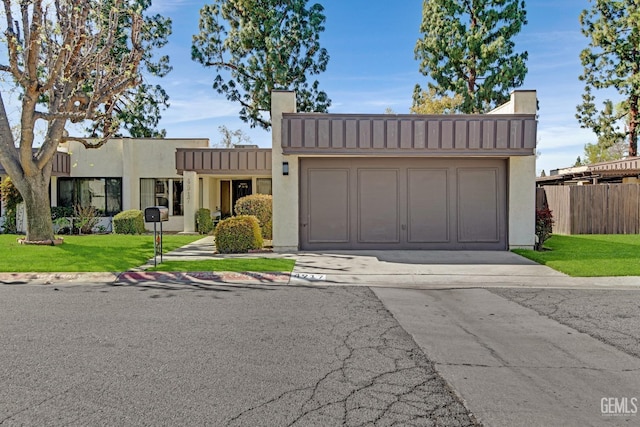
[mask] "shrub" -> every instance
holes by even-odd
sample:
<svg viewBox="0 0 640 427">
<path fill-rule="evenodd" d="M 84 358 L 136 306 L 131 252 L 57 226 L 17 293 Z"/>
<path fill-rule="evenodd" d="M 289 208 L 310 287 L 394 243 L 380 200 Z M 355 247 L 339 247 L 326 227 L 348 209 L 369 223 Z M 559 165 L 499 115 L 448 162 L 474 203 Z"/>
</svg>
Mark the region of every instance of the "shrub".
<svg viewBox="0 0 640 427">
<path fill-rule="evenodd" d="M 21 194 L 13 184 L 10 178 L 6 177 L 3 181 L 0 182 L 0 198 L 5 204 L 6 213 L 5 214 L 5 221 L 2 227 L 4 233 L 12 234 L 17 232 L 16 223 L 17 206 L 23 201 Z"/>
<path fill-rule="evenodd" d="M 98 211 L 92 206 L 82 206 L 78 204 L 74 206 L 75 214 L 75 218 L 74 225 L 78 230 L 78 234 L 91 234 L 94 228 L 100 220 L 100 218 L 98 215 Z"/>
<path fill-rule="evenodd" d="M 126 210 L 119 213 L 113 217 L 113 232 L 117 234 L 141 234 L 145 233 L 145 229 L 143 216 L 143 212 L 139 210 L 134 209 L 130 210 Z"/>
<path fill-rule="evenodd" d="M 72 207 L 60 206 L 53 206 L 55 207 L 51 207 L 51 216 L 52 220 L 56 220 L 62 218 L 66 218 L 73 217 L 74 215 L 74 210 Z"/>
<path fill-rule="evenodd" d="M 254 194 L 238 199 L 234 208 L 236 215 L 253 215 L 258 219 L 261 229 L 263 238 L 271 240 L 272 238 L 272 195 Z"/>
<path fill-rule="evenodd" d="M 213 222 L 211 215 L 210 210 L 205 208 L 201 208 L 197 211 L 196 218 L 196 224 L 197 230 L 199 234 L 208 234 L 212 231 L 214 227 Z"/>
<path fill-rule="evenodd" d="M 536 209 L 536 224 L 535 228 L 536 238 L 535 250 L 540 251 L 543 249 L 543 245 L 546 240 L 551 236 L 553 223 L 554 223 L 552 213 L 553 212 L 546 207 L 541 209 Z"/>
<path fill-rule="evenodd" d="M 223 220 L 219 222 L 214 232 L 216 248 L 221 253 L 245 253 L 252 249 L 262 249 L 263 241 L 258 221 L 255 216 L 247 215 L 240 215 Z"/>
</svg>

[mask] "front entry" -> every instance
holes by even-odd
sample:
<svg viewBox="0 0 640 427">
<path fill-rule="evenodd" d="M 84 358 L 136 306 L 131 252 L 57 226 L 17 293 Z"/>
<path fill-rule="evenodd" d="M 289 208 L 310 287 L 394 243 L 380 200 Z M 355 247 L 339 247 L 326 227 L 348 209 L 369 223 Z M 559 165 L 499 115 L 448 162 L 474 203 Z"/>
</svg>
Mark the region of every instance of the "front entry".
<svg viewBox="0 0 640 427">
<path fill-rule="evenodd" d="M 232 180 L 232 209 L 235 209 L 235 205 L 238 199 L 252 194 L 252 180 Z"/>
</svg>

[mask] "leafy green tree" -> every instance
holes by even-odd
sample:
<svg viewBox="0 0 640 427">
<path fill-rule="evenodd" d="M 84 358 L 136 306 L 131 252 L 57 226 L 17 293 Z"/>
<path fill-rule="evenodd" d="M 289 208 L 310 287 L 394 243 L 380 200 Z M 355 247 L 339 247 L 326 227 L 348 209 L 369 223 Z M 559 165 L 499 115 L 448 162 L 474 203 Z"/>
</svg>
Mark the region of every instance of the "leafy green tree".
<svg viewBox="0 0 640 427">
<path fill-rule="evenodd" d="M 326 112 L 331 103 L 326 92 L 319 90 L 319 81 L 308 82 L 308 76 L 319 74 L 325 70 L 329 59 L 326 49 L 320 47 L 319 37 L 324 28 L 325 17 L 323 7 L 317 3 L 307 7 L 308 0 L 214 0 L 212 4 L 204 6 L 200 12 L 199 34 L 193 36 L 192 58 L 207 67 L 212 67 L 216 72 L 213 88 L 228 99 L 241 105 L 240 118 L 254 127 L 270 128 L 270 120 L 264 113 L 270 111 L 271 91 L 275 89 L 296 90 L 298 111 Z"/>
<path fill-rule="evenodd" d="M 452 93 L 462 96 L 462 102 L 457 109 L 464 113 L 483 113 L 507 101 L 511 90 L 521 86 L 527 72 L 526 61 L 528 57 L 528 52 L 515 53 L 513 39 L 526 23 L 525 1 L 521 0 L 424 0 L 422 22 L 420 28 L 423 37 L 416 42 L 415 55 L 420 62 L 419 71 L 433 80 L 428 86 L 434 89 L 436 94 L 442 96 Z"/>
<path fill-rule="evenodd" d="M 60 143 L 69 140 L 79 141 L 89 147 L 98 147 L 105 143 L 112 134 L 120 130 L 123 116 L 118 114 L 118 105 L 127 105 L 127 93 L 141 83 L 141 64 L 161 37 L 144 19 L 143 12 L 151 3 L 147 0 L 3 0 L 6 28 L 5 35 L 6 59 L 0 63 L 0 73 L 13 80 L 20 93 L 20 128 L 14 137 L 1 92 L 0 95 L 0 161 L 25 201 L 27 221 L 27 241 L 47 241 L 53 239 L 49 193 L 52 160 Z M 96 141 L 69 135 L 65 128 L 70 123 L 98 123 L 102 138 Z M 41 141 L 36 141 L 36 123 L 45 130 Z"/>
<path fill-rule="evenodd" d="M 153 54 L 166 45 L 172 32 L 172 20 L 156 13 L 155 15 L 144 15 L 142 34 L 143 39 L 147 45 L 144 51 L 140 67 L 141 81 L 137 86 L 127 89 L 112 107 L 116 116 L 114 123 L 116 128 L 110 130 L 108 124 L 103 121 L 94 121 L 87 130 L 92 137 L 100 137 L 111 132 L 112 136 L 123 136 L 127 135 L 136 138 L 165 138 L 166 130 L 157 128 L 163 111 L 169 107 L 169 96 L 161 85 L 145 81 L 148 76 L 164 78 L 172 69 L 167 54 L 157 57 Z M 125 29 L 131 26 L 131 16 L 121 16 L 121 23 L 114 51 L 121 55 L 125 55 L 129 51 Z M 152 0 L 136 0 L 132 3 L 144 10 L 148 9 L 152 4 Z"/>
<path fill-rule="evenodd" d="M 612 145 L 606 145 L 599 143 L 592 144 L 590 143 L 586 144 L 584 148 L 584 164 L 590 164 L 623 159 L 627 145 L 623 139 L 620 139 Z"/>
<path fill-rule="evenodd" d="M 411 113 L 418 114 L 454 114 L 463 102 L 463 97 L 457 93 L 454 96 L 438 95 L 435 88 L 431 87 L 428 92 L 421 89 L 419 85 L 416 85 L 413 98 L 413 104 L 410 109 Z"/>
<path fill-rule="evenodd" d="M 640 4 L 636 1 L 604 0 L 594 0 L 590 9 L 584 10 L 580 16 L 582 32 L 589 40 L 589 45 L 581 53 L 580 57 L 584 70 L 579 80 L 586 82 L 582 104 L 578 106 L 576 116 L 582 127 L 592 129 L 599 139 L 599 143 L 604 142 L 605 149 L 621 138 L 627 138 L 629 143 L 628 156 L 637 156 L 637 147 L 640 99 Z M 610 90 L 616 89 L 624 100 L 616 109 L 610 100 L 605 100 L 601 111 L 596 106 L 596 97 L 593 90 Z M 620 122 L 624 118 L 627 125 L 620 129 Z"/>
</svg>

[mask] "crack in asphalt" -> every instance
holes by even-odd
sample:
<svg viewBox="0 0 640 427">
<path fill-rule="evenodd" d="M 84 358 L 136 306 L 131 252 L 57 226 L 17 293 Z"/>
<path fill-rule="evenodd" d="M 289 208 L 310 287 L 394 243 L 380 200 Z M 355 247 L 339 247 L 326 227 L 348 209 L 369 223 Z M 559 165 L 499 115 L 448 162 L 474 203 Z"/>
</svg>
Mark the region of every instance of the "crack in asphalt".
<svg viewBox="0 0 640 427">
<path fill-rule="evenodd" d="M 58 393 L 53 394 L 41 400 L 30 405 L 28 405 L 21 409 L 11 414 L 0 420 L 0 425 L 10 420 L 18 415 L 31 409 L 39 406 L 47 402 L 65 394 L 81 384 L 75 384 Z"/>
<path fill-rule="evenodd" d="M 637 305 L 634 291 L 586 290 L 512 289 L 490 289 L 489 291 L 531 309 L 544 316 L 608 344 L 632 356 L 640 358 L 640 334 L 637 329 L 639 304 Z M 627 300 L 624 295 L 631 295 Z M 615 310 L 609 309 L 610 304 Z"/>
<path fill-rule="evenodd" d="M 489 368 L 502 369 L 545 369 L 554 370 L 552 369 L 565 370 L 569 369 L 578 370 L 583 370 L 601 372 L 640 372 L 640 368 L 636 369 L 612 369 L 596 368 L 585 366 L 560 366 L 528 365 L 492 365 L 484 364 L 462 363 L 442 363 L 438 362 L 435 366 L 449 366 Z"/>
<path fill-rule="evenodd" d="M 419 349 L 415 343 L 368 288 L 350 288 L 348 294 L 351 299 L 347 305 L 350 314 L 348 323 L 326 318 L 332 325 L 329 334 L 334 339 L 335 345 L 332 353 L 336 358 L 327 365 L 327 370 L 312 383 L 285 391 L 245 410 L 228 419 L 227 426 L 253 425 L 260 420 L 269 419 L 268 414 L 284 410 L 288 411 L 285 425 L 345 425 L 349 426 L 380 425 L 435 425 L 475 426 L 479 425 L 440 376 L 435 372 L 433 365 Z M 374 313 L 374 316 L 362 316 L 365 312 Z M 373 317 L 375 322 L 364 322 Z"/>
</svg>

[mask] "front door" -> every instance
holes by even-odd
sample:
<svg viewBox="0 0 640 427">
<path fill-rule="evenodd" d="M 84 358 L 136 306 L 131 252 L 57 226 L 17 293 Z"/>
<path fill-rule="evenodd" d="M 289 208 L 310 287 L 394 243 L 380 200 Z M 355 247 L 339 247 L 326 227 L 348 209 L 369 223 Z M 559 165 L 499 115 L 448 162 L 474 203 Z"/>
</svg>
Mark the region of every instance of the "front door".
<svg viewBox="0 0 640 427">
<path fill-rule="evenodd" d="M 224 218 L 231 215 L 232 213 L 231 211 L 232 209 L 230 205 L 231 195 L 231 181 L 220 181 L 220 204 L 221 216 Z"/>
<path fill-rule="evenodd" d="M 252 194 L 252 180 L 232 180 L 232 189 L 233 193 L 232 202 L 232 209 L 235 209 L 235 205 L 238 199 Z"/>
</svg>

